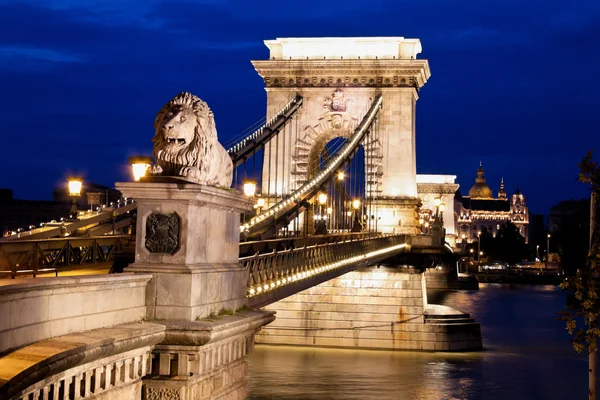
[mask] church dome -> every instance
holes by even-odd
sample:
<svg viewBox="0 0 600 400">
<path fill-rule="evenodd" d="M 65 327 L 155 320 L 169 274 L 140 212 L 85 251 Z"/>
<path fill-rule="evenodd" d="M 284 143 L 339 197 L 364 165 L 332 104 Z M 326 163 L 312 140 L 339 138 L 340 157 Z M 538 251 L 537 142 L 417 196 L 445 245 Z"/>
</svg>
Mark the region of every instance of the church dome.
<svg viewBox="0 0 600 400">
<path fill-rule="evenodd" d="M 484 170 L 480 162 L 480 166 L 477 172 L 477 176 L 476 181 L 469 191 L 469 197 L 474 198 L 480 198 L 489 199 L 493 198 L 493 194 L 491 189 L 487 186 L 486 181 L 484 177 Z"/>
</svg>

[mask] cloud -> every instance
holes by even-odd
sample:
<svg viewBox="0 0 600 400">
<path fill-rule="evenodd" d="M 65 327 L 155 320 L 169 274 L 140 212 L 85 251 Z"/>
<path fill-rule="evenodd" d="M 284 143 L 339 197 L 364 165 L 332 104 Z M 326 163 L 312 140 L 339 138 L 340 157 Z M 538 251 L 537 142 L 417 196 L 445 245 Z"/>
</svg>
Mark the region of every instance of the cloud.
<svg viewBox="0 0 600 400">
<path fill-rule="evenodd" d="M 9 61 L 16 59 L 25 59 L 33 61 L 45 61 L 57 63 L 76 63 L 85 61 L 81 57 L 52 49 L 15 45 L 13 46 L 0 46 L 0 60 Z"/>
<path fill-rule="evenodd" d="M 0 0 L 0 5 L 13 5 L 28 6 L 34 8 L 40 8 L 58 12 L 65 14 L 72 19 L 92 23 L 111 26 L 126 25 L 138 25 L 150 28 L 156 28 L 162 26 L 163 20 L 154 12 L 156 8 L 163 0 L 88 0 L 84 1 L 78 0 L 54 0 L 50 1 L 28 0 Z"/>
</svg>

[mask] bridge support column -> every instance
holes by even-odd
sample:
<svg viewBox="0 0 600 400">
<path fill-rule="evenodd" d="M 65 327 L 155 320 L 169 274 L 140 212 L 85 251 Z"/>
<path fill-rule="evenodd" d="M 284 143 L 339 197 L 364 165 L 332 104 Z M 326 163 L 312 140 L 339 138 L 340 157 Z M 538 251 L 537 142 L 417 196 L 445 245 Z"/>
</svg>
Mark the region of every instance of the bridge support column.
<svg viewBox="0 0 600 400">
<path fill-rule="evenodd" d="M 256 330 L 275 319 L 272 312 L 246 310 L 247 298 L 248 271 L 239 266 L 239 228 L 241 211 L 253 209 L 251 202 L 241 195 L 226 189 L 172 181 L 167 183 L 157 182 L 121 183 L 116 186 L 124 195 L 136 199 L 138 207 L 135 263 L 124 270 L 128 272 L 150 273 L 154 276 L 148 284 L 146 294 L 147 318 L 166 325 L 166 338 L 153 349 L 152 372 L 144 381 L 145 399 L 242 399 L 246 397 L 246 368 L 245 355 L 252 351 Z"/>
</svg>

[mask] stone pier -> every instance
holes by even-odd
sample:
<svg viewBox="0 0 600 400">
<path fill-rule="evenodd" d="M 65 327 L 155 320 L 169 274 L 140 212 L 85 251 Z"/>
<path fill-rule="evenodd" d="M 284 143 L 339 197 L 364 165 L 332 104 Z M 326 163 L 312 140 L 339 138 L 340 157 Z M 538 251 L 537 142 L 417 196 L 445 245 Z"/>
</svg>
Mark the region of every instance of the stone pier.
<svg viewBox="0 0 600 400">
<path fill-rule="evenodd" d="M 247 390 L 245 382 L 246 366 L 245 356 L 253 349 L 255 332 L 275 318 L 270 311 L 249 311 L 245 309 L 248 272 L 238 265 L 240 212 L 251 209 L 251 203 L 240 194 L 225 189 L 167 179 L 160 182 L 121 183 L 116 186 L 125 196 L 135 198 L 138 204 L 137 231 L 135 262 L 124 271 L 153 275 L 146 289 L 147 319 L 166 325 L 165 339 L 152 349 L 152 373 L 143 380 L 143 399 L 245 399 Z"/>
<path fill-rule="evenodd" d="M 269 344 L 399 350 L 456 351 L 479 350 L 482 346 L 479 324 L 472 320 L 469 315 L 448 307 L 427 304 L 424 271 L 411 267 L 371 267 L 346 274 L 294 295 L 266 307 L 269 311 L 276 311 L 277 319 L 257 336 L 257 343 Z"/>
</svg>

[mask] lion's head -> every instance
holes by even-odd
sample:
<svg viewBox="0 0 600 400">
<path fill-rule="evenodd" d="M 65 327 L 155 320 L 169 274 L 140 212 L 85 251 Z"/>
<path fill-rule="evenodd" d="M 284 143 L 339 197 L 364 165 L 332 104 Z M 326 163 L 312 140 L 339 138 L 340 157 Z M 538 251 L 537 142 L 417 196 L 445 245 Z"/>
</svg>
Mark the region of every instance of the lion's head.
<svg viewBox="0 0 600 400">
<path fill-rule="evenodd" d="M 174 171 L 186 166 L 201 167 L 200 153 L 206 151 L 216 139 L 216 128 L 213 114 L 206 103 L 196 96 L 187 92 L 182 92 L 166 104 L 157 114 L 154 125 L 155 135 L 153 139 L 155 160 L 165 169 L 174 169 L 173 173 L 166 171 L 166 174 L 177 175 Z"/>
<path fill-rule="evenodd" d="M 155 134 L 152 140 L 154 144 L 154 156 L 157 164 L 152 168 L 152 173 L 167 176 L 177 176 L 196 183 L 229 187 L 231 183 L 232 169 L 232 163 L 230 157 L 218 141 L 214 117 L 212 112 L 206 103 L 196 96 L 187 92 L 182 92 L 167 103 L 162 108 L 157 114 L 154 125 L 155 129 Z"/>
</svg>

